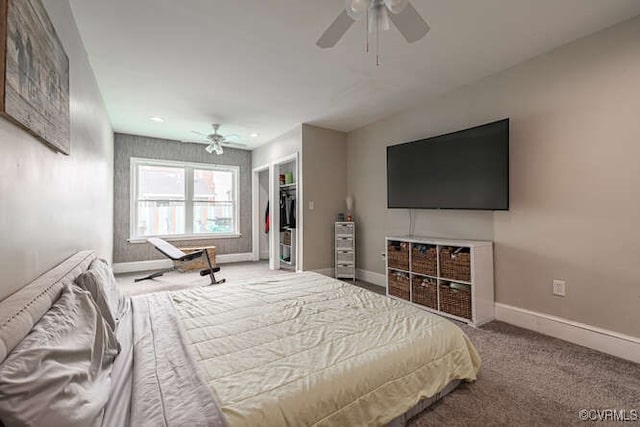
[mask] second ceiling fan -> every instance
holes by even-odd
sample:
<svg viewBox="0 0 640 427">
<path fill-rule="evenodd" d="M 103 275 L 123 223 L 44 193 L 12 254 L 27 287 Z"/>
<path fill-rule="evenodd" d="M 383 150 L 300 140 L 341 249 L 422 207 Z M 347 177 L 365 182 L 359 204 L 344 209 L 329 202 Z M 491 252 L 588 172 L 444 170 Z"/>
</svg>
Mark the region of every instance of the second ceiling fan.
<svg viewBox="0 0 640 427">
<path fill-rule="evenodd" d="M 210 143 L 205 148 L 206 151 L 211 154 L 215 152 L 218 155 L 224 154 L 223 145 L 242 149 L 247 148 L 246 144 L 234 142 L 229 141 L 228 139 L 236 137 L 237 139 L 237 135 L 224 136 L 218 133 L 218 131 L 221 125 L 219 124 L 212 124 L 214 131 L 212 134 L 204 134 L 200 132 L 196 131 L 192 131 L 193 134 L 199 135 L 205 138 Z"/>
</svg>

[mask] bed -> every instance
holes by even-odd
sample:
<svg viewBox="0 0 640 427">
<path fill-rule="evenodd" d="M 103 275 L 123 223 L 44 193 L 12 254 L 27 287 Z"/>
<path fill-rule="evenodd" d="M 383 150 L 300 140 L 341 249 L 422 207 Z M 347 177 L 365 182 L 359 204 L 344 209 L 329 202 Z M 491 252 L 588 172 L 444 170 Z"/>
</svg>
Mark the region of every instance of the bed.
<svg viewBox="0 0 640 427">
<path fill-rule="evenodd" d="M 459 382 L 475 380 L 480 364 L 476 350 L 463 332 L 450 321 L 390 298 L 314 273 L 290 273 L 246 282 L 137 296 L 123 301 L 114 333 L 120 348 L 111 366 L 106 400 L 94 425 L 115 426 L 171 426 L 188 425 L 269 426 L 402 425 L 411 417 L 455 388 Z M 0 303 L 0 360 L 8 359 L 0 364 L 0 399 L 3 395 L 3 367 L 33 332 L 69 286 L 96 258 L 88 251 L 77 254 Z"/>
</svg>

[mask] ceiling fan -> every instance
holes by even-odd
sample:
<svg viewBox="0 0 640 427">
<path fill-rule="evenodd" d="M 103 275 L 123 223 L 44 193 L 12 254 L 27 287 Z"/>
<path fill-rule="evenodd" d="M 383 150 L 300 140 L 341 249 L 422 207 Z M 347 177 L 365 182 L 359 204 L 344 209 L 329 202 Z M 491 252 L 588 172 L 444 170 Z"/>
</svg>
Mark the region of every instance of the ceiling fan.
<svg viewBox="0 0 640 427">
<path fill-rule="evenodd" d="M 223 154 L 223 146 L 226 146 L 238 148 L 245 148 L 248 146 L 246 144 L 234 142 L 229 141 L 227 138 L 237 138 L 237 135 L 224 136 L 218 133 L 218 131 L 221 125 L 219 124 L 212 124 L 214 132 L 208 135 L 197 131 L 190 131 L 193 133 L 200 136 L 205 138 L 210 144 L 204 148 L 210 154 L 215 152 L 218 156 L 219 155 Z"/>
<path fill-rule="evenodd" d="M 317 41 L 317 46 L 321 48 L 331 48 L 338 42 L 353 24 L 363 16 L 367 18 L 367 34 L 376 32 L 376 46 L 377 44 L 379 30 L 389 30 L 391 21 L 408 43 L 413 43 L 423 38 L 430 30 L 429 26 L 408 0 L 345 0 L 345 8 Z M 367 36 L 367 52 L 368 50 L 368 34 Z"/>
</svg>

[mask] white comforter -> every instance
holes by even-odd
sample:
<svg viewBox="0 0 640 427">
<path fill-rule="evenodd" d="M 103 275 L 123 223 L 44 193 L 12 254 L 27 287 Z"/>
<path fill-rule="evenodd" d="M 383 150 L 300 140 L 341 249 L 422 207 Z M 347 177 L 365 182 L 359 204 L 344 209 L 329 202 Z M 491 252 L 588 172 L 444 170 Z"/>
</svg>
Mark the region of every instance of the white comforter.
<svg viewBox="0 0 640 427">
<path fill-rule="evenodd" d="M 434 395 L 454 379 L 475 380 L 480 363 L 477 353 L 465 334 L 452 322 L 409 305 L 315 273 L 299 273 L 266 278 L 262 280 L 175 292 L 170 295 L 186 334 L 186 340 L 206 382 L 230 426 L 383 425 L 410 409 L 422 399 Z"/>
</svg>

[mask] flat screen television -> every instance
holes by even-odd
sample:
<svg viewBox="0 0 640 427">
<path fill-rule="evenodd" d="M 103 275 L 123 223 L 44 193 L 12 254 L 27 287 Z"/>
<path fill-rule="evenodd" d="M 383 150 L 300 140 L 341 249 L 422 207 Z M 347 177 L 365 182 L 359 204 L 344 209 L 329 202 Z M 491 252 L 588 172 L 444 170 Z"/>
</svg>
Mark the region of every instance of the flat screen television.
<svg viewBox="0 0 640 427">
<path fill-rule="evenodd" d="M 440 136 L 387 147 L 387 192 L 388 208 L 448 209 L 491 210 L 509 210 L 509 118 L 495 122 Z"/>
</svg>

